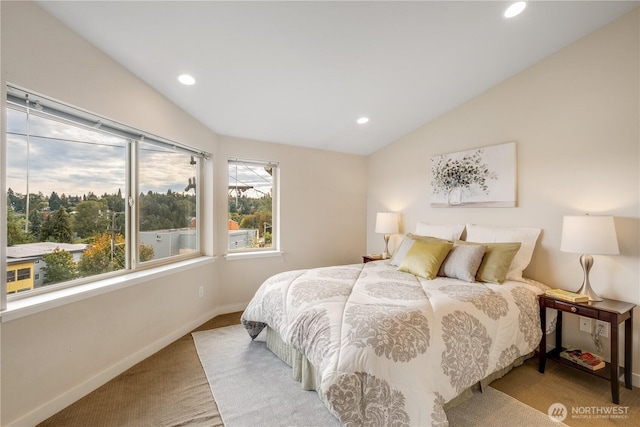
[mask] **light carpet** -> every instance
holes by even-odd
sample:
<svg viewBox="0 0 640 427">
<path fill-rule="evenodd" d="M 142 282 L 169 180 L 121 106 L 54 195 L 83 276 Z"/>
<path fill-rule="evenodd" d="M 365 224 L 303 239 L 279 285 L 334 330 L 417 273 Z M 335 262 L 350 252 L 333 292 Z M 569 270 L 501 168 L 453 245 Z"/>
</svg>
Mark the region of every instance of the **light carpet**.
<svg viewBox="0 0 640 427">
<path fill-rule="evenodd" d="M 241 324 L 192 333 L 198 354 L 225 427 L 266 426 L 340 426 L 338 420 L 327 410 L 315 391 L 304 391 L 292 377 L 292 369 L 265 347 L 264 332 L 253 342 Z M 494 426 L 560 426 L 565 425 L 553 421 L 546 415 L 489 386 L 483 393 L 476 392 L 472 398 L 446 412 L 451 427 Z"/>
</svg>

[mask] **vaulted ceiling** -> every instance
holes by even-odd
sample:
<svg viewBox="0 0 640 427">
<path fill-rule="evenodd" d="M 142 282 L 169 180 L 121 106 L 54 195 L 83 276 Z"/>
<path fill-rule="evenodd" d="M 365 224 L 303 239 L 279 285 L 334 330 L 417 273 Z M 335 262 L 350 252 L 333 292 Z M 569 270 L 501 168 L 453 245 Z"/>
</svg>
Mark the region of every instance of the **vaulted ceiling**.
<svg viewBox="0 0 640 427">
<path fill-rule="evenodd" d="M 424 1 L 414 2 L 380 1 L 253 2 L 237 1 L 64 1 L 60 2 L 40 1 L 39 5 L 218 134 L 366 155 L 397 139 L 638 6 L 638 1 L 530 1 L 523 13 L 509 20 L 502 16 L 510 1 Z M 178 84 L 177 75 L 188 73 L 197 79 L 193 86 Z M 355 122 L 363 115 L 371 120 L 363 126 Z"/>
</svg>

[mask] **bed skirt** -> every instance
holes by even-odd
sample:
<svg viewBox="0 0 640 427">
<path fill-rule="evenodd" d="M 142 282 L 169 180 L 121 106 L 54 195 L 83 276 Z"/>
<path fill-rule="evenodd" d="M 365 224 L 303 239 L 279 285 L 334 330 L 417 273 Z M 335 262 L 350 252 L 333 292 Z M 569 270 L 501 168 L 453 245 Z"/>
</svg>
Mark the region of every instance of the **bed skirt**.
<svg viewBox="0 0 640 427">
<path fill-rule="evenodd" d="M 292 368 L 292 375 L 293 379 L 299 382 L 304 390 L 315 390 L 326 406 L 330 406 L 323 393 L 319 392 L 321 381 L 320 375 L 304 355 L 284 342 L 276 331 L 267 326 L 266 329 L 266 345 L 275 355 Z M 518 358 L 510 365 L 489 375 L 474 385 L 460 393 L 459 395 L 444 405 L 445 410 L 452 408 L 462 403 L 472 397 L 474 390 L 484 390 L 491 382 L 504 376 L 512 369 L 521 365 L 528 359 L 534 355 L 534 351 Z"/>
</svg>

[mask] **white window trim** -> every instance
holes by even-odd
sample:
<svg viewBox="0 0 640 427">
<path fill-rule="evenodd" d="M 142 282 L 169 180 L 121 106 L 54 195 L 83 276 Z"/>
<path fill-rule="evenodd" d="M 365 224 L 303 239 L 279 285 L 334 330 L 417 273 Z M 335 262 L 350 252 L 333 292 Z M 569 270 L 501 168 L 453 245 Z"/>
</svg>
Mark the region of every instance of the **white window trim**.
<svg viewBox="0 0 640 427">
<path fill-rule="evenodd" d="M 204 255 L 203 240 L 203 229 L 199 228 L 196 246 L 201 254 L 194 256 L 190 255 L 173 257 L 148 262 L 149 268 L 141 269 L 136 256 L 134 265 L 128 265 L 133 258 L 128 252 L 126 258 L 127 262 L 126 273 L 120 275 L 100 278 L 100 275 L 94 276 L 98 280 L 83 284 L 65 286 L 45 292 L 13 298 L 7 295 L 6 279 L 0 278 L 0 323 L 98 295 L 120 289 L 177 271 L 181 269 L 213 258 Z M 74 125 L 83 126 L 82 120 L 94 123 L 100 123 L 102 131 L 128 138 L 135 137 L 148 143 L 158 143 L 171 146 L 175 149 L 189 153 L 201 158 L 205 161 L 210 158 L 211 154 L 149 133 L 92 113 L 75 106 L 11 84 L 2 85 L 0 106 L 3 112 L 8 108 L 8 94 L 17 99 L 27 96 L 34 100 L 41 100 L 45 106 L 52 106 L 57 113 L 49 118 L 60 119 L 70 112 L 74 119 Z M 6 272 L 6 232 L 0 239 L 0 271 Z M 6 159 L 6 120 L 0 120 L 1 124 L 2 145 L 0 158 Z M 137 247 L 138 233 L 129 232 L 132 244 L 127 247 Z M 204 183 L 204 167 L 199 167 L 198 182 Z M 198 204 L 202 203 L 203 185 L 198 185 Z M 6 190 L 6 178 L 4 172 L 0 178 L 1 187 Z M 1 211 L 6 212 L 6 196 L 0 202 Z M 6 231 L 6 222 L 0 219 L 0 226 Z M 21 110 L 22 106 L 18 103 L 11 107 Z M 127 149 L 127 157 L 131 156 L 131 144 Z M 202 207 L 198 206 L 199 215 L 203 215 Z M 136 167 L 131 167 L 131 174 L 134 175 Z M 129 222 L 134 217 L 130 213 Z M 126 162 L 133 162 L 129 157 Z M 37 115 L 50 116 L 44 113 Z M 136 186 L 136 194 L 140 194 Z M 132 212 L 137 212 L 137 206 Z M 27 314 L 14 314 L 23 312 Z"/>
<path fill-rule="evenodd" d="M 225 245 L 229 253 L 225 255 L 225 259 L 230 260 L 240 259 L 259 258 L 274 257 L 281 256 L 285 253 L 281 250 L 280 233 L 280 166 L 278 161 L 266 161 L 232 158 L 227 158 L 227 169 L 230 162 L 255 166 L 272 166 L 275 171 L 273 177 L 272 199 L 273 203 L 272 208 L 272 218 L 273 222 L 272 237 L 273 247 L 264 249 L 254 248 L 232 250 L 228 249 L 229 243 L 228 237 Z M 229 210 L 229 206 L 227 204 L 227 214 Z M 227 186 L 229 181 L 227 178 Z"/>
<path fill-rule="evenodd" d="M 148 269 L 108 278 L 81 285 L 61 289 L 8 302 L 6 310 L 0 312 L 1 322 L 4 323 L 76 302 L 153 280 L 197 267 L 207 265 L 215 261 L 215 257 L 203 256 L 187 260 Z"/>
<path fill-rule="evenodd" d="M 250 251 L 229 253 L 224 256 L 225 260 L 230 261 L 247 259 L 258 258 L 263 258 L 280 257 L 284 256 L 285 252 L 280 250 L 264 250 L 262 251 Z"/>
</svg>

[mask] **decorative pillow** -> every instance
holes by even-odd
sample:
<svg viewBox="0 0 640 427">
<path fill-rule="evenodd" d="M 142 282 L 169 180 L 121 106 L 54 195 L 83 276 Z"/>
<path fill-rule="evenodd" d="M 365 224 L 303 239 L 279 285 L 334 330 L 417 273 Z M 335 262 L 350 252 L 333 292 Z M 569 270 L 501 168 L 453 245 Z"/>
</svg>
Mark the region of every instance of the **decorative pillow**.
<svg viewBox="0 0 640 427">
<path fill-rule="evenodd" d="M 393 255 L 390 261 L 390 265 L 397 267 L 401 264 L 407 253 L 413 244 L 414 244 L 415 240 L 408 236 L 405 236 L 401 242 L 398 248 Z"/>
<path fill-rule="evenodd" d="M 472 242 L 487 242 L 491 243 L 504 242 L 520 242 L 521 246 L 514 258 L 506 276 L 507 280 L 524 281 L 522 273 L 530 263 L 537 240 L 542 230 L 538 228 L 497 227 L 466 224 L 466 240 Z"/>
<path fill-rule="evenodd" d="M 438 243 L 439 242 L 448 242 L 445 240 L 428 236 L 419 236 L 409 233 L 403 238 L 397 250 L 395 252 L 390 261 L 390 265 L 398 267 L 402 262 L 410 248 L 416 240 L 421 240 L 425 241 Z"/>
<path fill-rule="evenodd" d="M 431 280 L 435 278 L 442 263 L 453 245 L 451 242 L 432 242 L 416 239 L 398 268 L 398 270 L 411 273 L 418 276 Z"/>
<path fill-rule="evenodd" d="M 521 246 L 521 242 L 495 243 L 482 243 L 457 241 L 457 243 L 465 245 L 479 245 L 486 246 L 485 254 L 476 274 L 476 280 L 483 282 L 499 284 L 503 283 L 506 279 L 507 274 L 514 258 Z"/>
<path fill-rule="evenodd" d="M 446 257 L 439 270 L 438 275 L 463 280 L 467 282 L 475 282 L 477 272 L 480 266 L 487 248 L 482 245 L 470 245 L 460 244 L 456 242 Z"/>
<path fill-rule="evenodd" d="M 430 236 L 450 241 L 452 242 L 456 240 L 460 239 L 466 225 L 462 224 L 434 225 L 422 222 L 418 222 L 415 230 L 415 234 L 421 236 Z"/>
</svg>

